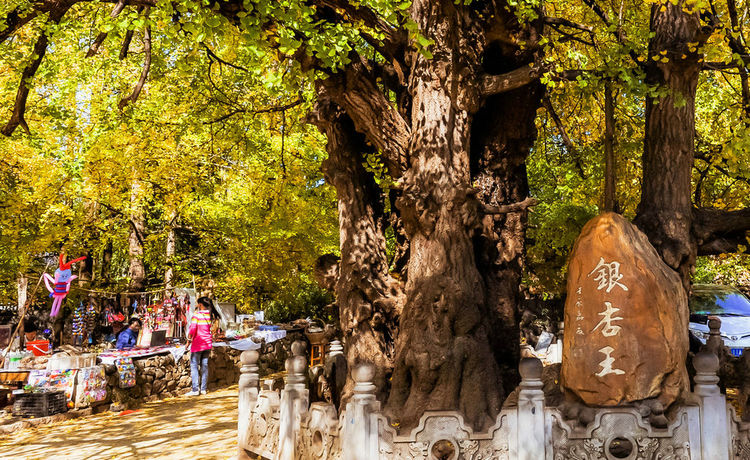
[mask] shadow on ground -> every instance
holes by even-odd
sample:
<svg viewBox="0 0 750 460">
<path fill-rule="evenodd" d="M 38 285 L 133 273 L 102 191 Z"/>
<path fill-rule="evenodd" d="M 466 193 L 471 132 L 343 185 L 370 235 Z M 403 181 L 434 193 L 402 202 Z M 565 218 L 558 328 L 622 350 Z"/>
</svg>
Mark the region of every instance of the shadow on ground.
<svg viewBox="0 0 750 460">
<path fill-rule="evenodd" d="M 180 397 L 146 404 L 139 411 L 126 415 L 107 412 L 97 415 L 29 429 L 15 433 L 0 441 L 0 459 L 23 459 L 27 460 L 55 458 L 74 459 L 119 459 L 123 458 L 176 459 L 228 459 L 236 454 L 236 442 L 237 386 L 198 397 Z"/>
</svg>

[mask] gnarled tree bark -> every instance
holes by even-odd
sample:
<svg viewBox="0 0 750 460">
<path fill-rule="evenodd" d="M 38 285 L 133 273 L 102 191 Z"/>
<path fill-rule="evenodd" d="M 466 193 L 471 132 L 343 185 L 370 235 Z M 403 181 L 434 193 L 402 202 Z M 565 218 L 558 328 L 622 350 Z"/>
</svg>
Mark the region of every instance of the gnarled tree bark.
<svg viewBox="0 0 750 460">
<path fill-rule="evenodd" d="M 382 192 L 375 182 L 373 174 L 365 170 L 363 154 L 368 149 L 363 135 L 357 132 L 350 117 L 328 99 L 325 91 L 321 88 L 313 121 L 327 136 L 328 159 L 323 162 L 324 177 L 336 188 L 338 203 L 341 259 L 338 264 L 338 278 L 335 287 L 341 327 L 345 344 L 345 352 L 350 369 L 358 363 L 366 361 L 376 365 L 377 371 L 374 381 L 381 399 L 385 399 L 393 361 L 393 349 L 404 299 L 401 283 L 390 276 L 386 254 L 384 206 Z M 342 393 L 342 400 L 346 401 L 352 393 L 353 380 L 349 377 Z"/>
</svg>

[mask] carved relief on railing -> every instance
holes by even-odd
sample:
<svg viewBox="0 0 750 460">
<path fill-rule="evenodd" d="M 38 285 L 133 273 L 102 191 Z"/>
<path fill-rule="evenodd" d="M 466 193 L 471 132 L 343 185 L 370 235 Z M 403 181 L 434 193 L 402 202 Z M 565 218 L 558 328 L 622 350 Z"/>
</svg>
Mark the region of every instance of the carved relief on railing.
<svg viewBox="0 0 750 460">
<path fill-rule="evenodd" d="M 406 435 L 399 435 L 384 415 L 378 418 L 380 435 L 379 454 L 380 460 L 392 460 L 446 458 L 450 460 L 464 459 L 469 460 L 491 459 L 496 460 L 510 460 L 511 421 L 515 422 L 515 411 L 504 411 L 499 414 L 496 424 L 485 433 L 474 433 L 470 427 L 466 426 L 462 416 L 458 412 L 441 411 L 439 412 L 426 412 L 421 418 L 419 424 Z"/>
<path fill-rule="evenodd" d="M 334 405 L 330 403 L 314 402 L 310 407 L 302 422 L 300 431 L 297 440 L 297 448 L 298 458 L 302 460 L 323 460 L 340 458 L 340 425 Z"/>
<path fill-rule="evenodd" d="M 243 446 L 245 449 L 268 458 L 273 458 L 278 446 L 280 419 L 279 421 L 280 398 L 278 392 L 271 390 L 261 390 L 259 394 L 255 407 L 251 411 L 246 444 Z"/>
<path fill-rule="evenodd" d="M 750 423 L 741 420 L 737 415 L 733 407 L 728 406 L 727 410 L 730 418 L 731 432 L 732 454 L 734 460 L 750 460 Z"/>
<path fill-rule="evenodd" d="M 696 430 L 698 426 L 699 410 L 698 406 L 688 406 L 680 409 L 674 421 L 665 429 L 655 429 L 645 422 L 639 412 L 634 408 L 616 408 L 599 410 L 594 421 L 584 429 L 574 429 L 564 421 L 560 413 L 554 409 L 548 409 L 548 415 L 551 419 L 551 429 L 554 460 L 634 460 L 638 459 L 691 460 L 698 457 L 699 452 L 691 452 L 691 446 L 700 446 L 700 433 Z"/>
</svg>

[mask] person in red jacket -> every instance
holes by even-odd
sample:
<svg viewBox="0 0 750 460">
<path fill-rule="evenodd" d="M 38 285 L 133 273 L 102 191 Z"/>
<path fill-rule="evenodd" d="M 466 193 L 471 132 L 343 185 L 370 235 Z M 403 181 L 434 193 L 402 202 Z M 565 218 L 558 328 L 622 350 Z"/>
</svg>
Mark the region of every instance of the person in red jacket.
<svg viewBox="0 0 750 460">
<path fill-rule="evenodd" d="M 197 302 L 196 308 L 191 319 L 188 334 L 188 341 L 191 353 L 190 360 L 192 387 L 192 391 L 186 394 L 190 396 L 207 393 L 208 369 L 208 361 L 212 346 L 211 322 L 214 316 L 213 305 L 211 299 L 207 297 L 200 297 Z"/>
</svg>

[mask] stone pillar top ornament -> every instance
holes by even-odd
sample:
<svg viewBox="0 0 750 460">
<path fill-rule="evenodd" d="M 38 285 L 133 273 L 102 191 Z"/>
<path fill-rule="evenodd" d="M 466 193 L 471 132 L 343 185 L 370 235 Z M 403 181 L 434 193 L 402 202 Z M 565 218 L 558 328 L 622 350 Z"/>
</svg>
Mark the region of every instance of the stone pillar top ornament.
<svg viewBox="0 0 750 460">
<path fill-rule="evenodd" d="M 374 365 L 370 363 L 361 363 L 356 365 L 352 371 L 352 377 L 355 382 L 353 390 L 354 394 L 354 399 L 361 400 L 374 400 L 377 389 L 373 382 L 376 374 L 376 369 Z"/>
<path fill-rule="evenodd" d="M 306 346 L 304 342 L 300 341 L 295 341 L 291 346 L 293 356 L 289 357 L 285 362 L 286 378 L 285 382 L 287 387 L 297 389 L 304 389 L 305 385 L 305 372 L 307 368 L 307 360 L 304 354 Z"/>
<path fill-rule="evenodd" d="M 260 353 L 256 350 L 246 350 L 241 353 L 240 357 L 241 363 L 242 361 L 243 366 L 249 366 L 257 363 L 259 359 Z"/>
<path fill-rule="evenodd" d="M 343 347 L 342 343 L 338 340 L 334 340 L 330 342 L 329 347 L 329 351 L 328 356 L 333 356 L 341 354 L 343 354 Z"/>
<path fill-rule="evenodd" d="M 543 389 L 543 383 L 541 379 L 543 370 L 543 364 L 540 359 L 533 357 L 529 357 L 520 359 L 519 370 L 522 379 L 520 386 L 519 401 L 532 401 L 543 400 L 544 396 Z"/>
<path fill-rule="evenodd" d="M 721 336 L 721 319 L 715 316 L 711 316 L 708 318 L 709 336 L 704 347 L 703 347 L 717 356 L 722 356 L 722 349 L 724 346 L 724 342 Z"/>
<path fill-rule="evenodd" d="M 694 379 L 695 385 L 694 392 L 700 396 L 711 396 L 720 394 L 720 390 L 718 384 L 720 379 L 717 374 L 720 366 L 719 358 L 711 351 L 703 349 L 694 356 L 693 361 L 693 366 L 696 371 Z"/>
</svg>

